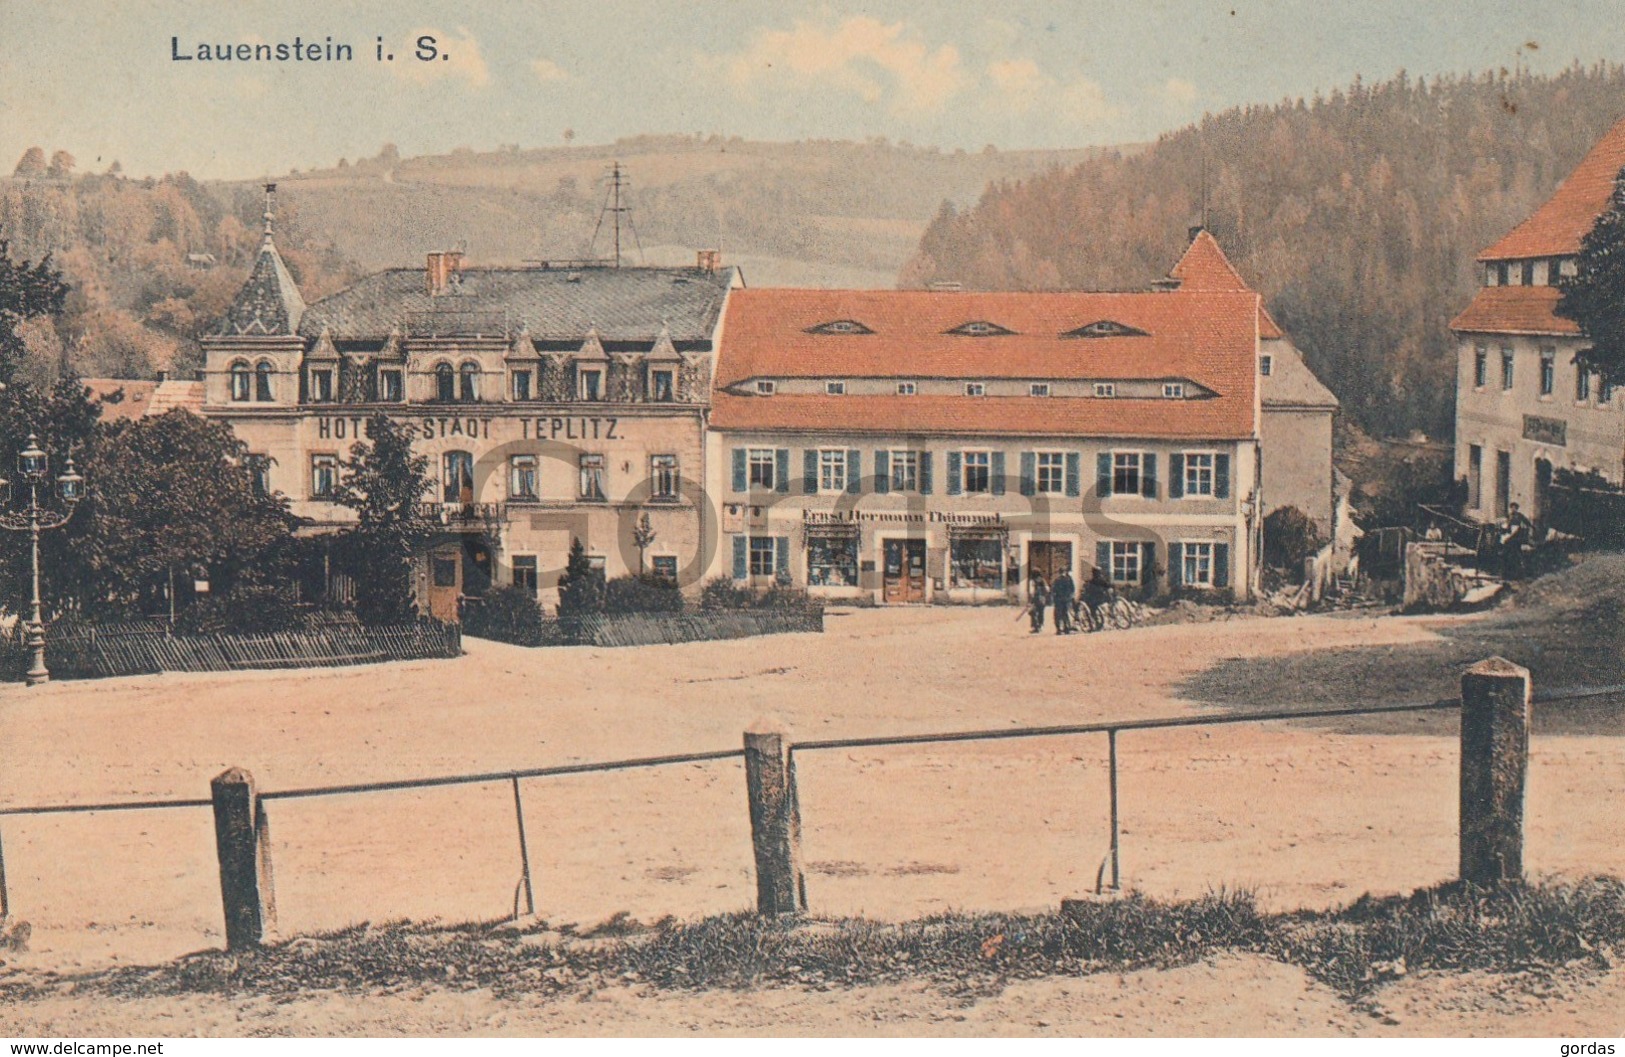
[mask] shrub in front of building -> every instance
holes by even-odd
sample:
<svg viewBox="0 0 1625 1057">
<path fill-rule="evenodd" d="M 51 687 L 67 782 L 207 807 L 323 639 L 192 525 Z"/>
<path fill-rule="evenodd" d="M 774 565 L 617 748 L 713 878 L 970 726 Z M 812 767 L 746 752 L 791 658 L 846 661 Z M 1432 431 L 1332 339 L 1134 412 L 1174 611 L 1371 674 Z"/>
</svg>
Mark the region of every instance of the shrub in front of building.
<svg viewBox="0 0 1625 1057">
<path fill-rule="evenodd" d="M 705 609 L 797 609 L 817 606 L 806 590 L 777 584 L 763 591 L 758 591 L 726 577 L 719 577 L 704 583 L 700 595 L 700 606 Z"/>
<path fill-rule="evenodd" d="M 1318 551 L 1326 542 L 1308 515 L 1296 507 L 1288 506 L 1272 511 L 1265 519 L 1263 527 L 1264 562 L 1269 568 L 1283 573 L 1287 582 L 1302 583 L 1304 562 Z"/>
<path fill-rule="evenodd" d="M 282 591 L 272 587 L 261 586 L 240 588 L 227 594 L 200 598 L 177 616 L 174 631 L 179 634 L 250 634 L 302 630 L 310 624 L 305 611 L 287 599 Z"/>
<path fill-rule="evenodd" d="M 605 584 L 602 572 L 593 567 L 581 539 L 575 538 L 572 542 L 565 570 L 560 577 L 558 588 L 559 595 L 558 616 L 563 619 L 603 612 L 605 607 Z"/>
<path fill-rule="evenodd" d="M 463 626 L 466 634 L 519 645 L 532 646 L 543 644 L 544 620 L 542 610 L 531 591 L 522 587 L 505 586 L 496 588 L 486 594 L 480 604 L 468 606 L 463 614 Z"/>
<path fill-rule="evenodd" d="M 684 607 L 684 600 L 678 585 L 673 581 L 659 577 L 627 575 L 609 580 L 605 586 L 604 611 L 611 614 L 632 613 L 680 612 Z"/>
</svg>

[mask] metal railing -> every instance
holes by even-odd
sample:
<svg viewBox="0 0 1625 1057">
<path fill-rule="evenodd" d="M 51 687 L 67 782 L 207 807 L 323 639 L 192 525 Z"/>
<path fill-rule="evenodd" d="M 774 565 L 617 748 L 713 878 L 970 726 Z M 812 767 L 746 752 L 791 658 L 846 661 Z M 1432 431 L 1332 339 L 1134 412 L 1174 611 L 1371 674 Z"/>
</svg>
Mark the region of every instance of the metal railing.
<svg viewBox="0 0 1625 1057">
<path fill-rule="evenodd" d="M 807 740 L 787 744 L 785 751 L 788 800 L 795 815 L 794 829 L 799 835 L 800 817 L 795 791 L 794 762 L 796 754 L 825 750 L 947 744 L 1103 734 L 1107 736 L 1110 815 L 1110 888 L 1121 889 L 1118 739 L 1119 733 L 1285 721 L 1318 721 L 1404 713 L 1460 711 L 1460 697 L 1421 703 L 1243 712 L 1060 725 Z M 747 749 L 729 749 L 432 777 L 300 787 L 257 793 L 257 803 L 507 782 L 513 790 L 522 886 L 527 912 L 534 914 L 536 905 L 520 783 L 524 780 L 739 759 L 751 765 Z M 67 804 L 0 806 L 0 819 L 12 817 L 152 810 L 216 808 L 218 822 L 219 801 L 211 798 L 178 798 Z M 1585 687 L 1561 687 L 1530 694 L 1532 705 L 1625 695 L 1625 684 Z M 10 917 L 3 843 L 0 843 L 0 921 Z"/>
</svg>

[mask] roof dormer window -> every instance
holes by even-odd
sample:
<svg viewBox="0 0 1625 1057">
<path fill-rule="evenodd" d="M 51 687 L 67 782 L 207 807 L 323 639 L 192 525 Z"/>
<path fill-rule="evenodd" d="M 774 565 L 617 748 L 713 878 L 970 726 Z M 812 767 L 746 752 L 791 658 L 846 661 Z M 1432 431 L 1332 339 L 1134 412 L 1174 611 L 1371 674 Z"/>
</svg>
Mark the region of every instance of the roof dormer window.
<svg viewBox="0 0 1625 1057">
<path fill-rule="evenodd" d="M 831 321 L 808 328 L 805 332 L 811 334 L 836 335 L 859 335 L 872 334 L 873 330 L 857 320 L 849 319 Z"/>
<path fill-rule="evenodd" d="M 776 390 L 776 382 L 772 380 L 757 380 L 755 384 L 755 391 L 757 395 L 766 396 L 771 396 L 775 394 Z"/>
<path fill-rule="evenodd" d="M 912 381 L 901 381 L 897 383 L 896 391 L 899 396 L 911 396 L 916 395 L 917 389 L 916 383 Z"/>
<path fill-rule="evenodd" d="M 1175 382 L 1163 384 L 1163 397 L 1170 399 L 1183 399 L 1185 395 L 1185 388 L 1183 383 Z"/>
<path fill-rule="evenodd" d="M 951 335 L 978 337 L 1001 336 L 1015 334 L 1012 330 L 985 320 L 974 320 L 962 324 L 948 331 Z"/>
<path fill-rule="evenodd" d="M 1046 398 L 1051 395 L 1051 387 L 1049 382 L 1035 382 L 1030 384 L 1030 396 Z"/>
<path fill-rule="evenodd" d="M 1112 320 L 1102 319 L 1063 333 L 1061 338 L 1089 338 L 1147 336 L 1147 332 Z"/>
<path fill-rule="evenodd" d="M 1105 382 L 1096 382 L 1093 387 L 1094 396 L 1098 398 L 1114 398 L 1116 395 L 1116 390 L 1115 383 Z"/>
<path fill-rule="evenodd" d="M 845 395 L 847 390 L 846 383 L 844 380 L 830 380 L 825 383 L 826 395 L 835 396 Z"/>
</svg>

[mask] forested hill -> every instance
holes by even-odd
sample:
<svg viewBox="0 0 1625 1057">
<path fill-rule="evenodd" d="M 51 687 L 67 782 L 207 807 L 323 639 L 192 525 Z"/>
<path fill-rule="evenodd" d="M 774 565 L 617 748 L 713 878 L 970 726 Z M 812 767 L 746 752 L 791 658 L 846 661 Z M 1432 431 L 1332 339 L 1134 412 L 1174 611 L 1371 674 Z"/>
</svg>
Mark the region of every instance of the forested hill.
<svg viewBox="0 0 1625 1057">
<path fill-rule="evenodd" d="M 1206 170 L 1207 225 L 1357 422 L 1375 433 L 1448 435 L 1452 425 L 1454 352 L 1448 322 L 1472 296 L 1474 256 L 1535 209 L 1607 129 L 1625 115 L 1625 66 L 1569 69 L 1555 76 L 1493 74 L 1467 78 L 1395 79 L 1314 98 L 1228 111 L 1166 136 L 1134 156 L 1104 156 L 1061 170 L 990 186 L 976 206 L 961 213 L 945 204 L 900 279 L 904 286 L 956 280 L 973 289 L 1135 288 L 1163 275 L 1182 251 L 1188 226 L 1199 221 Z"/>
</svg>

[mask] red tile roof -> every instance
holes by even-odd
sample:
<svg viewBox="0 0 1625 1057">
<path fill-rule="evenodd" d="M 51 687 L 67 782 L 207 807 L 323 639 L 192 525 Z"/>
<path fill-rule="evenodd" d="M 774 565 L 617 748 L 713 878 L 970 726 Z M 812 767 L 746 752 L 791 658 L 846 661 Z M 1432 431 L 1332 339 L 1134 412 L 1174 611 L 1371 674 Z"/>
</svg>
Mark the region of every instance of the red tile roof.
<svg viewBox="0 0 1625 1057">
<path fill-rule="evenodd" d="M 1506 236 L 1480 254 L 1480 261 L 1571 255 L 1579 251 L 1582 240 L 1608 205 L 1616 176 L 1625 164 L 1625 119 L 1621 119 L 1596 145 L 1542 207 Z"/>
<path fill-rule="evenodd" d="M 1250 288 L 1231 263 L 1214 236 L 1204 229 L 1197 229 L 1195 236 L 1180 260 L 1169 273 L 1169 278 L 1179 282 L 1179 289 L 1190 291 L 1248 291 Z M 1280 339 L 1285 335 L 1260 302 L 1259 313 L 1260 337 L 1266 340 Z"/>
<path fill-rule="evenodd" d="M 1556 316 L 1553 311 L 1561 294 L 1557 288 L 1534 286 L 1499 286 L 1481 288 L 1467 308 L 1450 323 L 1454 331 L 1471 333 L 1573 336 L 1580 333 L 1577 323 Z"/>
<path fill-rule="evenodd" d="M 768 397 L 715 394 L 711 423 L 719 429 L 928 430 L 1024 434 L 1245 437 L 1253 435 L 1256 413 L 1259 298 L 1253 292 L 1013 293 L 740 289 L 729 298 L 716 374 L 718 389 L 756 378 L 901 378 L 1101 380 L 1187 379 L 1217 394 L 1211 397 L 1171 400 L 1069 398 L 836 396 L 782 394 Z M 1143 333 L 1108 337 L 1062 337 L 1067 333 L 1105 320 Z M 969 321 L 989 321 L 1016 333 L 978 338 L 945 333 Z M 854 320 L 872 334 L 808 334 L 809 329 L 837 320 Z"/>
<path fill-rule="evenodd" d="M 109 378 L 86 378 L 80 380 L 90 392 L 90 400 L 101 406 L 101 420 L 107 422 L 141 418 L 148 413 L 157 383 L 153 381 Z"/>
</svg>

